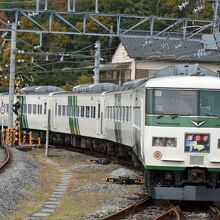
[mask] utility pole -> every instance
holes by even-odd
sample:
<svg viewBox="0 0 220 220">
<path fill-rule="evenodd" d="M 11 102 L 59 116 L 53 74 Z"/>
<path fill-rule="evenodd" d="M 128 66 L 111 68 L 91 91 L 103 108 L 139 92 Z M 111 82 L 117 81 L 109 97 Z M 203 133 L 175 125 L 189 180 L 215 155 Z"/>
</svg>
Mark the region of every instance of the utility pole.
<svg viewBox="0 0 220 220">
<path fill-rule="evenodd" d="M 10 61 L 10 69 L 9 94 L 9 104 L 8 121 L 8 127 L 11 128 L 13 127 L 13 110 L 15 86 L 15 70 L 16 52 L 16 30 L 17 28 L 15 23 L 12 23 L 11 40 L 11 44 Z"/>
<path fill-rule="evenodd" d="M 100 46 L 101 48 L 100 43 L 100 41 L 96 41 L 95 47 L 96 49 L 95 54 L 95 58 L 94 73 L 94 84 L 95 84 L 99 83 L 99 79 L 100 65 L 100 57 L 101 59 L 100 52 Z"/>
<path fill-rule="evenodd" d="M 99 3 L 99 0 L 96 0 L 95 11 L 95 13 L 99 13 L 98 7 Z"/>
</svg>

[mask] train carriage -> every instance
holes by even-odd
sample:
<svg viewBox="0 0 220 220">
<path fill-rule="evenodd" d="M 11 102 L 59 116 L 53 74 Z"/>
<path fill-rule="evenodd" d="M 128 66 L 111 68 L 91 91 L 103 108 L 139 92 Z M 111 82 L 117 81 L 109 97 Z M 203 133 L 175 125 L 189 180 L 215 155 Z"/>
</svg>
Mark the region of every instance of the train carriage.
<svg viewBox="0 0 220 220">
<path fill-rule="evenodd" d="M 188 70 L 193 66 L 183 66 L 178 66 L 179 70 L 174 67 L 170 73 L 175 76 L 161 77 L 149 80 L 146 84 L 146 115 L 144 137 L 145 148 L 144 151 L 146 156 L 145 165 L 147 170 L 150 189 L 152 196 L 157 199 L 206 200 L 219 200 L 220 192 L 220 108 L 220 78 L 216 77 L 216 73 L 211 73 L 205 69 L 194 69 Z M 166 74 L 170 72 L 168 68 Z"/>
</svg>

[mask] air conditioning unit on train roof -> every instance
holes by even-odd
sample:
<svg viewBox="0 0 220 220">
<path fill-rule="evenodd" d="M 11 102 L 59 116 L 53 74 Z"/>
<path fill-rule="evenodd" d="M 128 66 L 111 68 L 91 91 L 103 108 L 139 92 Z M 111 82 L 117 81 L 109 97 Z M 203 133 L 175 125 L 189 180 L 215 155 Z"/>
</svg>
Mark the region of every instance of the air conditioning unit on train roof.
<svg viewBox="0 0 220 220">
<path fill-rule="evenodd" d="M 135 88 L 147 81 L 147 78 L 143 78 L 141 79 L 140 79 L 129 81 L 123 84 L 123 89 L 128 89 Z"/>
<path fill-rule="evenodd" d="M 75 92 L 93 92 L 110 91 L 119 90 L 120 88 L 120 86 L 112 83 L 98 83 L 96 84 L 84 84 L 73 87 L 72 91 Z"/>
<path fill-rule="evenodd" d="M 121 87 L 118 85 L 111 83 L 99 83 L 95 84 L 92 84 L 87 87 L 86 90 L 86 91 L 90 92 L 89 91 L 95 92 L 104 91 L 112 91 L 119 90 Z"/>
<path fill-rule="evenodd" d="M 86 91 L 86 88 L 90 85 L 92 84 L 82 84 L 80 85 L 74 86 L 72 89 L 73 92 L 79 92 Z"/>
<path fill-rule="evenodd" d="M 204 67 L 202 67 L 197 63 L 195 64 L 178 64 L 174 66 L 169 66 L 160 70 L 159 70 L 155 73 L 154 73 L 153 77 L 163 77 L 179 75 L 188 76 L 218 76 L 218 73 L 215 72 L 211 70 Z"/>
<path fill-rule="evenodd" d="M 46 92 L 44 93 L 49 92 L 47 93 L 52 92 L 65 91 L 62 88 L 54 86 L 33 86 L 29 87 L 26 87 L 21 89 L 21 93 L 42 93 Z"/>
</svg>

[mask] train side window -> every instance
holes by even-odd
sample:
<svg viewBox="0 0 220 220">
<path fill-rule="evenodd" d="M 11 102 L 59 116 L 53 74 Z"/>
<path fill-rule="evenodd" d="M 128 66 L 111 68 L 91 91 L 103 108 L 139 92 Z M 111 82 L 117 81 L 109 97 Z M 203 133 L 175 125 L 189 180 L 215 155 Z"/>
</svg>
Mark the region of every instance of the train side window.
<svg viewBox="0 0 220 220">
<path fill-rule="evenodd" d="M 129 108 L 130 107 L 126 106 L 126 120 L 124 121 L 128 122 L 129 118 Z"/>
<path fill-rule="evenodd" d="M 61 116 L 61 105 L 58 105 L 58 116 Z"/>
<path fill-rule="evenodd" d="M 115 106 L 113 106 L 112 109 L 112 118 L 114 122 L 115 119 Z"/>
<path fill-rule="evenodd" d="M 131 121 L 131 107 L 129 107 L 129 118 L 128 116 L 129 119 L 127 120 Z"/>
<path fill-rule="evenodd" d="M 65 113 L 66 109 L 66 106 L 64 105 L 62 105 L 62 116 L 65 116 L 66 115 L 66 111 Z"/>
<path fill-rule="evenodd" d="M 122 121 L 122 107 L 120 105 L 119 110 L 119 121 Z"/>
<path fill-rule="evenodd" d="M 122 110 L 122 121 L 125 122 L 125 107 L 123 105 Z"/>
<path fill-rule="evenodd" d="M 92 118 L 93 114 L 93 106 L 90 106 L 90 118 Z"/>
<path fill-rule="evenodd" d="M 33 114 L 36 114 L 36 104 L 33 104 Z"/>
<path fill-rule="evenodd" d="M 55 115 L 57 115 L 57 103 L 55 103 Z"/>
<path fill-rule="evenodd" d="M 108 107 L 106 105 L 105 110 L 105 116 L 104 114 L 105 119 L 107 119 L 108 113 Z"/>
<path fill-rule="evenodd" d="M 109 117 L 111 121 L 112 119 L 112 106 L 110 106 L 110 114 Z"/>
<path fill-rule="evenodd" d="M 83 119 L 84 115 L 84 106 L 81 106 L 81 116 Z"/>
<path fill-rule="evenodd" d="M 76 107 L 77 106 L 71 106 L 71 113 L 70 113 L 72 117 L 75 117 Z"/>
<path fill-rule="evenodd" d="M 86 118 L 89 118 L 90 108 L 89 106 L 86 106 Z"/>
<path fill-rule="evenodd" d="M 8 114 L 9 110 L 9 104 L 6 104 L 6 111 Z"/>
<path fill-rule="evenodd" d="M 75 109 L 75 117 L 79 117 L 79 106 L 76 106 Z"/>
<path fill-rule="evenodd" d="M 98 104 L 98 120 L 100 117 L 100 104 Z"/>
<path fill-rule="evenodd" d="M 42 105 L 39 105 L 40 109 L 39 111 L 41 115 L 42 113 Z"/>
<path fill-rule="evenodd" d="M 109 120 L 110 114 L 110 107 L 108 105 L 107 110 L 107 115 L 106 119 Z"/>
<path fill-rule="evenodd" d="M 32 112 L 32 105 L 30 104 L 28 104 L 28 114 L 31 114 Z"/>
<path fill-rule="evenodd" d="M 71 106 L 68 105 L 67 108 L 67 116 L 71 116 L 72 115 L 71 112 L 71 108 L 72 110 Z"/>
<path fill-rule="evenodd" d="M 27 112 L 27 104 L 24 104 L 23 107 L 23 114 L 26 114 Z"/>
<path fill-rule="evenodd" d="M 93 114 L 93 118 L 95 118 L 95 113 L 96 109 L 94 105 L 93 109 L 94 108 Z"/>
<path fill-rule="evenodd" d="M 119 107 L 115 106 L 115 121 L 117 121 L 118 117 L 118 108 Z"/>
<path fill-rule="evenodd" d="M 45 101 L 44 106 L 44 114 L 48 113 L 47 112 L 47 103 Z"/>
</svg>

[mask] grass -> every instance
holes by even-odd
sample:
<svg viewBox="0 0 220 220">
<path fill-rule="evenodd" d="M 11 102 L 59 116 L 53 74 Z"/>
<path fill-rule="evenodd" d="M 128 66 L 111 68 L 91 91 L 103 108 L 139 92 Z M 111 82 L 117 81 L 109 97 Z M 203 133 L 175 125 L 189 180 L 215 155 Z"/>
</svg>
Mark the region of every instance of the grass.
<svg viewBox="0 0 220 220">
<path fill-rule="evenodd" d="M 86 215 L 90 212 L 94 210 L 98 207 L 104 202 L 108 200 L 119 196 L 119 194 L 123 194 L 125 192 L 118 192 L 113 190 L 109 191 L 108 190 L 99 192 L 97 191 L 92 192 L 84 191 L 76 191 L 79 187 L 89 183 L 104 183 L 104 179 L 107 175 L 107 174 L 118 168 L 118 165 L 110 165 L 112 166 L 103 167 L 103 169 L 84 169 L 78 170 L 72 173 L 72 176 L 69 180 L 69 184 L 67 189 L 60 201 L 59 205 L 55 211 L 48 217 L 43 219 L 50 220 L 72 220 L 84 215 Z M 34 159 L 40 166 L 39 178 L 40 180 L 40 186 L 33 189 L 29 189 L 22 200 L 20 200 L 17 206 L 17 210 L 13 213 L 11 213 L 8 217 L 0 218 L 0 220 L 14 220 L 21 219 L 24 217 L 30 216 L 33 213 L 39 210 L 50 195 L 53 191 L 56 186 L 57 182 L 61 179 L 62 175 L 44 156 L 44 150 L 35 148 L 30 153 Z M 81 158 L 67 159 L 59 157 L 61 151 L 64 151 L 61 149 L 50 149 L 50 155 L 49 159 L 57 163 L 61 166 L 65 168 L 69 168 L 76 163 L 81 162 L 86 162 Z"/>
<path fill-rule="evenodd" d="M 19 201 L 17 205 L 16 210 L 6 217 L 4 217 L 0 218 L 2 220 L 13 220 L 22 219 L 22 218 L 30 215 L 40 209 L 40 208 L 48 198 L 52 192 L 57 183 L 60 179 L 61 177 L 61 173 L 50 164 L 48 164 L 47 160 L 44 158 L 42 156 L 39 149 L 35 149 L 30 152 L 30 153 L 35 161 L 39 164 L 40 168 L 39 175 L 39 182 L 40 184 L 36 187 L 28 189 L 24 197 Z"/>
</svg>

